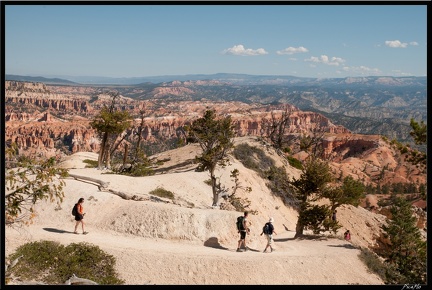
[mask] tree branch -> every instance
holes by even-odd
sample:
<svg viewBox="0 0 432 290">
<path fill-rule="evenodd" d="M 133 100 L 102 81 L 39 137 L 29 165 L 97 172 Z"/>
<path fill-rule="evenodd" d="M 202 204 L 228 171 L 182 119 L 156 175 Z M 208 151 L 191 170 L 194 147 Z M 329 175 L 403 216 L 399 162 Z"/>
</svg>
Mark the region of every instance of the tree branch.
<svg viewBox="0 0 432 290">
<path fill-rule="evenodd" d="M 92 182 L 99 184 L 99 186 L 105 189 L 109 186 L 109 182 L 105 182 L 101 180 L 88 177 L 84 176 L 83 176 L 72 174 L 69 173 L 69 176 L 77 180 L 78 179 L 80 179 Z"/>
<path fill-rule="evenodd" d="M 73 275 L 65 282 L 65 285 L 97 285 L 99 284 L 93 281 L 88 279 L 82 278 L 77 277 L 75 274 L 71 274 Z"/>
<path fill-rule="evenodd" d="M 109 182 L 105 182 L 101 180 L 84 176 L 77 175 L 73 174 L 69 174 L 70 177 L 72 177 L 77 180 L 83 180 L 92 182 L 97 184 L 100 186 L 100 190 L 106 190 L 124 199 L 129 200 L 141 201 L 145 200 L 149 200 L 159 202 L 169 203 L 169 201 L 164 200 L 160 198 L 152 196 L 150 197 L 141 197 L 136 195 L 132 195 L 122 192 L 113 190 L 108 188 L 109 184 Z"/>
</svg>

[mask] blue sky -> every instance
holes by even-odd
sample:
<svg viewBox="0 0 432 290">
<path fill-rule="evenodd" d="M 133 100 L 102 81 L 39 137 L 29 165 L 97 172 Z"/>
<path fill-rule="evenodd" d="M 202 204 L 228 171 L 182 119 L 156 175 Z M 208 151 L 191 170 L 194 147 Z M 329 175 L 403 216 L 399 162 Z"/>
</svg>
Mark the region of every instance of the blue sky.
<svg viewBox="0 0 432 290">
<path fill-rule="evenodd" d="M 77 76 L 138 77 L 168 75 L 235 73 L 258 75 L 289 75 L 303 77 L 394 76 L 426 76 L 427 66 L 427 5 L 386 5 L 363 4 L 359 5 L 338 4 L 334 5 L 298 4 L 258 5 L 213 5 L 110 5 L 104 4 L 80 5 L 16 5 L 10 3 L 5 5 L 5 73 L 32 76 Z"/>
</svg>

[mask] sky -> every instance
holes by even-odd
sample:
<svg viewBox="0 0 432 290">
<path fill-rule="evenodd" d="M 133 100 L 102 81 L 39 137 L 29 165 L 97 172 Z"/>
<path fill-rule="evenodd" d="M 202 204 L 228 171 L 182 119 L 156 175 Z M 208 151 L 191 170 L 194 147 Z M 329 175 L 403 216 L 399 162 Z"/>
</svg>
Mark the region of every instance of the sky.
<svg viewBox="0 0 432 290">
<path fill-rule="evenodd" d="M 370 76 L 426 76 L 427 66 L 427 5 L 386 4 L 378 5 L 367 3 L 358 5 L 346 4 L 261 4 L 241 3 L 237 5 L 179 4 L 151 5 L 145 4 L 119 5 L 91 2 L 95 5 L 60 4 L 52 5 L 26 5 L 9 2 L 4 5 L 4 44 L 5 74 L 52 77 L 63 76 L 139 77 L 173 75 L 231 73 L 258 75 L 286 75 L 302 77 L 327 78 Z"/>
</svg>

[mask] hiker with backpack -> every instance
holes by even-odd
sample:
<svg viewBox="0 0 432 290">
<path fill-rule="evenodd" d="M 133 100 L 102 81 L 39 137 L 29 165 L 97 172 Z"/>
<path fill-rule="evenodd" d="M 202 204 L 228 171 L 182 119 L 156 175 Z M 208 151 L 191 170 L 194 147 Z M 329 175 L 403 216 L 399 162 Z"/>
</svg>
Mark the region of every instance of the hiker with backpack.
<svg viewBox="0 0 432 290">
<path fill-rule="evenodd" d="M 240 233 L 240 239 L 238 242 L 237 252 L 241 252 L 242 251 L 241 248 L 242 244 L 245 249 L 246 252 L 248 248 L 246 246 L 246 234 L 249 233 L 250 233 L 250 229 L 247 224 L 247 219 L 248 213 L 246 210 L 244 213 L 244 216 L 239 216 L 237 219 L 237 225 L 238 233 Z"/>
<path fill-rule="evenodd" d="M 77 229 L 79 224 L 81 223 L 83 235 L 89 233 L 85 231 L 84 227 L 84 223 L 83 219 L 85 214 L 83 208 L 82 204 L 84 203 L 84 198 L 81 198 L 77 201 L 79 202 L 75 204 L 73 209 L 72 212 L 75 216 L 76 223 L 75 226 L 74 234 L 78 234 Z"/>
<path fill-rule="evenodd" d="M 265 234 L 267 239 L 267 244 L 263 252 L 264 253 L 266 252 L 269 247 L 270 247 L 272 253 L 274 250 L 273 246 L 272 248 L 273 238 L 273 234 L 277 234 L 274 229 L 273 222 L 273 217 L 270 217 L 269 221 L 264 225 L 262 233 L 259 235 L 261 235 Z"/>
</svg>

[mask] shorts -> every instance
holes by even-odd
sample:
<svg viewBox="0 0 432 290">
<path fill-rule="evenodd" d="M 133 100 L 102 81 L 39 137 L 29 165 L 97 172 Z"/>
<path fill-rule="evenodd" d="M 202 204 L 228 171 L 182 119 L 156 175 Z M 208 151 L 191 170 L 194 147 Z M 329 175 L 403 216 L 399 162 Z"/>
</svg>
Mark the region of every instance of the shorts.
<svg viewBox="0 0 432 290">
<path fill-rule="evenodd" d="M 75 216 L 75 220 L 78 221 L 79 221 L 83 220 L 84 216 L 80 214 L 78 214 Z"/>
<path fill-rule="evenodd" d="M 240 240 L 244 240 L 246 237 L 246 231 L 240 231 Z"/>
<path fill-rule="evenodd" d="M 267 239 L 267 241 L 268 245 L 272 244 L 273 240 L 272 235 L 266 235 Z"/>
</svg>

